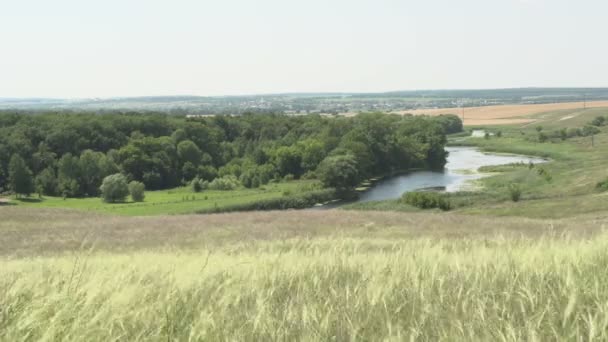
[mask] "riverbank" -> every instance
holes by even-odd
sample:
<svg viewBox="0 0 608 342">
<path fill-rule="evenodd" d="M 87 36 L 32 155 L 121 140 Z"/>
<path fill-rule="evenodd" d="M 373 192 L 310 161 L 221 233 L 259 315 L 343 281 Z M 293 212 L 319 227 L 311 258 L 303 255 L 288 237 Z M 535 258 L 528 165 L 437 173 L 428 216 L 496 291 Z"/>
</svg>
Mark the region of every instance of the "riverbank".
<svg viewBox="0 0 608 342">
<path fill-rule="evenodd" d="M 477 181 L 480 190 L 454 192 L 449 195 L 456 213 L 481 215 L 518 216 L 541 218 L 562 218 L 580 214 L 597 213 L 601 215 L 608 211 L 607 195 L 596 188 L 597 184 L 607 179 L 606 165 L 608 165 L 608 135 L 606 127 L 599 127 L 600 132 L 593 137 L 571 137 L 564 140 L 557 138 L 549 138 L 542 142 L 538 140 L 541 131 L 548 136 L 559 130 L 577 128 L 592 120 L 601 110 L 596 109 L 576 114 L 576 121 L 560 119 L 571 114 L 563 111 L 545 114 L 542 119 L 545 126 L 486 126 L 473 129 L 484 129 L 496 135 L 485 138 L 464 138 L 460 135 L 450 140 L 449 146 L 460 145 L 475 147 L 487 152 L 510 153 L 550 158 L 550 162 L 530 168 L 526 165 L 498 168 L 484 168 L 483 171 L 499 171 Z M 350 205 L 343 208 L 353 210 L 418 211 L 397 201 L 393 200 Z M 519 202 L 512 202 L 510 194 L 511 184 L 515 184 L 521 192 Z"/>
<path fill-rule="evenodd" d="M 354 203 L 349 203 L 346 208 L 353 209 L 365 209 L 384 210 L 388 208 L 397 208 L 401 211 L 410 211 L 410 208 L 397 202 L 403 193 L 411 191 L 433 190 L 434 189 L 451 193 L 479 190 L 480 186 L 476 181 L 486 177 L 492 176 L 492 173 L 479 172 L 480 168 L 497 165 L 528 164 L 545 163 L 543 159 L 527 156 L 511 154 L 481 152 L 479 148 L 468 146 L 452 146 L 445 149 L 449 152 L 447 165 L 440 171 L 421 171 L 403 174 L 384 180 L 368 191 L 363 193 L 360 199 Z"/>
</svg>

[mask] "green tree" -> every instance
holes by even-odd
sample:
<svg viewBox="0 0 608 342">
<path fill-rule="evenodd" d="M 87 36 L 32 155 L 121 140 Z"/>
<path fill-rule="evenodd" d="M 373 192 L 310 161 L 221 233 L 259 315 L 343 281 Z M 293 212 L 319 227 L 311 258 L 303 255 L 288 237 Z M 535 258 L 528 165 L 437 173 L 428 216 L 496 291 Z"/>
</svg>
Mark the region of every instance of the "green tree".
<svg viewBox="0 0 608 342">
<path fill-rule="evenodd" d="M 108 175 L 103 173 L 102 166 L 105 162 L 101 161 L 106 158 L 104 154 L 99 152 L 95 152 L 91 150 L 86 150 L 81 153 L 79 160 L 80 180 L 80 185 L 85 195 L 92 196 L 98 195 L 99 191 L 99 187 L 103 178 Z"/>
<path fill-rule="evenodd" d="M 189 140 L 184 140 L 177 145 L 177 152 L 180 159 L 184 163 L 189 162 L 195 166 L 199 165 L 202 157 L 202 153 L 198 146 L 193 142 Z"/>
<path fill-rule="evenodd" d="M 26 164 L 23 158 L 17 154 L 13 154 L 10 160 L 9 165 L 9 181 L 10 187 L 15 194 L 20 195 L 24 195 L 29 196 L 34 190 L 34 186 L 32 173 Z"/>
<path fill-rule="evenodd" d="M 136 181 L 131 181 L 128 186 L 129 193 L 131 197 L 134 202 L 143 202 L 145 197 L 145 186 L 143 183 Z"/>
<path fill-rule="evenodd" d="M 189 181 L 196 177 L 197 173 L 197 169 L 192 163 L 188 161 L 189 162 L 185 162 L 182 168 L 182 174 L 183 178 L 185 181 Z"/>
<path fill-rule="evenodd" d="M 274 154 L 274 162 L 281 177 L 290 174 L 299 177 L 303 172 L 301 165 L 302 160 L 302 156 L 296 148 L 292 146 L 282 146 L 277 149 Z"/>
<path fill-rule="evenodd" d="M 58 186 L 56 175 L 54 170 L 52 167 L 48 167 L 41 172 L 36 176 L 35 181 L 36 191 L 45 195 L 52 196 L 56 195 Z"/>
<path fill-rule="evenodd" d="M 68 153 L 67 153 L 58 161 L 58 184 L 59 190 L 64 197 L 78 196 L 82 195 L 81 187 L 79 181 L 81 175 L 79 158 Z"/>
<path fill-rule="evenodd" d="M 172 133 L 171 138 L 174 144 L 177 145 L 181 142 L 185 140 L 187 140 L 187 133 L 182 129 L 177 129 Z"/>
<path fill-rule="evenodd" d="M 331 187 L 335 188 L 340 192 L 352 190 L 359 182 L 359 175 L 356 160 L 352 155 L 340 155 L 336 156 L 331 156 L 324 159 L 317 170 L 318 177 L 326 187 Z"/>
<path fill-rule="evenodd" d="M 106 202 L 112 203 L 120 201 L 124 201 L 129 194 L 129 189 L 126 177 L 121 174 L 114 174 L 104 178 L 100 189 L 102 196 L 103 200 Z"/>
</svg>

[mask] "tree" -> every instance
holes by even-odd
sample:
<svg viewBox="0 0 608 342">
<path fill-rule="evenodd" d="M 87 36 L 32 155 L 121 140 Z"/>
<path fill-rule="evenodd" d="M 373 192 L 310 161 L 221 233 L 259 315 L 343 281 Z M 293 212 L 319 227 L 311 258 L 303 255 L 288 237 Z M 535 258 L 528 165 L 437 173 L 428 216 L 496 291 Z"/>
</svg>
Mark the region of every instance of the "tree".
<svg viewBox="0 0 608 342">
<path fill-rule="evenodd" d="M 57 194 L 57 186 L 58 188 L 57 180 L 54 169 L 52 167 L 48 167 L 36 176 L 35 181 L 36 191 L 45 195 L 53 196 Z"/>
<path fill-rule="evenodd" d="M 202 152 L 195 143 L 189 140 L 184 140 L 177 145 L 177 152 L 180 159 L 183 163 L 189 162 L 195 166 L 199 166 L 202 156 Z"/>
<path fill-rule="evenodd" d="M 59 190 L 64 197 L 77 196 L 82 195 L 81 188 L 79 181 L 81 175 L 79 158 L 68 153 L 67 153 L 58 161 L 58 184 Z"/>
<path fill-rule="evenodd" d="M 288 147 L 287 146 L 283 146 L 278 148 L 275 152 L 274 157 L 274 162 L 280 175 L 283 176 L 290 174 L 299 177 L 303 172 L 301 165 L 302 158 L 299 152 L 296 148 L 292 146 Z"/>
<path fill-rule="evenodd" d="M 182 168 L 182 174 L 183 178 L 185 181 L 189 181 L 196 177 L 197 173 L 197 169 L 192 163 L 188 161 L 189 162 L 185 162 Z"/>
<path fill-rule="evenodd" d="M 101 161 L 106 158 L 104 154 L 99 152 L 95 152 L 91 150 L 86 150 L 81 153 L 79 160 L 80 179 L 79 180 L 80 185 L 85 195 L 94 196 L 98 195 L 99 191 L 99 187 L 102 180 L 107 174 L 103 174 L 102 166 L 105 162 Z"/>
<path fill-rule="evenodd" d="M 301 164 L 302 168 L 306 171 L 314 170 L 324 158 L 326 155 L 324 146 L 322 142 L 315 140 L 309 140 L 301 144 L 302 148 L 302 160 Z"/>
<path fill-rule="evenodd" d="M 124 201 L 129 193 L 129 189 L 126 177 L 121 174 L 115 174 L 105 177 L 103 180 L 100 190 L 104 201 L 112 203 L 119 201 Z"/>
<path fill-rule="evenodd" d="M 341 192 L 352 190 L 359 182 L 359 175 L 356 160 L 352 155 L 339 155 L 337 156 L 331 156 L 324 159 L 317 170 L 318 177 L 326 187 L 332 187 Z"/>
<path fill-rule="evenodd" d="M 181 142 L 187 139 L 187 133 L 182 129 L 177 129 L 172 133 L 171 138 L 174 144 L 177 145 Z"/>
<path fill-rule="evenodd" d="M 34 190 L 34 186 L 32 173 L 21 156 L 17 154 L 13 154 L 10 160 L 9 165 L 9 183 L 12 190 L 15 194 L 20 195 L 24 195 L 29 196 Z"/>
<path fill-rule="evenodd" d="M 128 189 L 131 197 L 134 202 L 143 202 L 145 197 L 145 186 L 143 183 L 135 181 L 131 181 L 128 186 Z"/>
</svg>

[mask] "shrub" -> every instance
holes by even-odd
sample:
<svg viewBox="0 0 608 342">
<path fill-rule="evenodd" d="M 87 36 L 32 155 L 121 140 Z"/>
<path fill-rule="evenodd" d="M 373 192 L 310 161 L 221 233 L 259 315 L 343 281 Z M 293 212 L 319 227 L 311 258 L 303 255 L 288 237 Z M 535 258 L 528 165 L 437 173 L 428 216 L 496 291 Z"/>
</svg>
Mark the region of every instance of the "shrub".
<svg viewBox="0 0 608 342">
<path fill-rule="evenodd" d="M 579 128 L 568 128 L 567 130 L 567 134 L 568 138 L 579 137 L 577 136 L 582 136 L 582 130 Z"/>
<path fill-rule="evenodd" d="M 551 182 L 552 178 L 552 175 L 545 169 L 541 167 L 537 169 L 537 174 L 542 177 L 548 182 Z"/>
<path fill-rule="evenodd" d="M 406 192 L 402 197 L 401 201 L 403 202 L 421 209 L 427 209 L 438 208 L 445 211 L 452 209 L 451 203 L 447 194 L 442 194 L 435 192 Z"/>
<path fill-rule="evenodd" d="M 210 184 L 209 182 L 209 189 L 216 190 L 233 190 L 239 187 L 240 183 L 238 179 L 233 175 L 227 175 L 222 177 L 214 179 Z"/>
<path fill-rule="evenodd" d="M 129 194 L 129 189 L 126 177 L 121 174 L 116 174 L 105 177 L 100 188 L 101 193 L 104 201 L 113 203 L 119 201 L 124 201 Z"/>
<path fill-rule="evenodd" d="M 601 192 L 606 191 L 608 190 L 608 178 L 607 178 L 602 181 L 598 182 L 596 185 L 596 189 Z"/>
<path fill-rule="evenodd" d="M 191 187 L 193 192 L 197 193 L 201 191 L 202 191 L 201 180 L 197 177 L 195 177 L 191 182 Z"/>
<path fill-rule="evenodd" d="M 509 195 L 510 199 L 514 202 L 518 202 L 520 200 L 522 191 L 519 185 L 514 183 L 510 183 L 508 187 Z"/>
<path fill-rule="evenodd" d="M 131 181 L 128 186 L 129 192 L 131 197 L 134 202 L 143 202 L 145 197 L 145 186 L 143 183 L 135 181 Z"/>
<path fill-rule="evenodd" d="M 582 130 L 582 136 L 589 136 L 597 134 L 601 132 L 597 127 L 593 126 L 584 126 Z"/>
<path fill-rule="evenodd" d="M 216 206 L 212 208 L 198 211 L 197 213 L 223 212 L 246 211 L 274 210 L 289 209 L 302 209 L 311 207 L 318 203 L 326 202 L 336 198 L 336 191 L 333 189 L 322 189 L 324 190 L 315 191 L 302 194 L 277 198 L 262 200 L 254 202 L 221 207 Z"/>
<path fill-rule="evenodd" d="M 590 123 L 591 125 L 596 126 L 603 126 L 606 120 L 606 118 L 602 116 L 596 116 Z"/>
</svg>

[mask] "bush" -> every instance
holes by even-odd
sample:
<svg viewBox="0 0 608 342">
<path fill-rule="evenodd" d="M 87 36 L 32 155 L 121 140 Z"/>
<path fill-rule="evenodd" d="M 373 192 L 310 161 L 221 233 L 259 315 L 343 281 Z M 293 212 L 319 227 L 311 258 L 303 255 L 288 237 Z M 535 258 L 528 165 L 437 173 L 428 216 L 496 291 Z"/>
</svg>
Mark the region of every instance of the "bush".
<svg viewBox="0 0 608 342">
<path fill-rule="evenodd" d="M 276 210 L 289 209 L 302 209 L 311 207 L 318 203 L 323 203 L 336 198 L 336 191 L 333 189 L 322 189 L 324 190 L 315 191 L 302 194 L 258 201 L 250 203 L 238 204 L 230 206 L 212 208 L 198 211 L 197 213 L 225 212 L 244 211 Z"/>
<path fill-rule="evenodd" d="M 582 136 L 582 130 L 579 128 L 568 128 L 567 131 L 567 137 L 570 138 L 581 136 Z"/>
<path fill-rule="evenodd" d="M 582 136 L 589 136 L 597 134 L 601 132 L 597 127 L 593 126 L 584 126 L 582 130 Z"/>
<path fill-rule="evenodd" d="M 607 178 L 602 181 L 598 182 L 596 185 L 596 189 L 601 192 L 606 191 L 608 190 L 608 178 Z"/>
<path fill-rule="evenodd" d="M 602 116 L 596 116 L 590 123 L 591 125 L 599 127 L 599 126 L 603 126 L 605 124 L 606 118 Z"/>
<path fill-rule="evenodd" d="M 210 184 L 209 182 L 209 189 L 216 190 L 233 190 L 237 188 L 241 185 L 238 179 L 233 175 L 226 175 L 226 176 L 219 178 L 214 179 Z"/>
<path fill-rule="evenodd" d="M 145 186 L 143 183 L 135 181 L 131 181 L 128 186 L 129 192 L 131 197 L 134 202 L 143 202 L 145 197 Z"/>
<path fill-rule="evenodd" d="M 519 185 L 514 183 L 512 183 L 508 185 L 509 196 L 513 202 L 517 202 L 520 200 L 522 191 Z"/>
<path fill-rule="evenodd" d="M 129 194 L 129 188 L 126 177 L 121 174 L 114 174 L 104 178 L 100 189 L 102 197 L 105 202 L 110 202 L 112 203 L 120 201 L 124 201 Z"/>
<path fill-rule="evenodd" d="M 442 210 L 447 211 L 452 209 L 451 203 L 447 194 L 442 194 L 435 192 L 406 192 L 402 197 L 401 201 L 408 204 L 421 209 L 427 209 L 438 208 Z"/>
<path fill-rule="evenodd" d="M 547 170 L 542 167 L 538 167 L 540 168 L 537 168 L 537 174 L 542 177 L 548 182 L 551 182 L 552 180 L 552 176 Z"/>
<path fill-rule="evenodd" d="M 193 192 L 197 193 L 202 191 L 201 180 L 197 177 L 195 177 L 191 182 L 191 187 Z"/>
</svg>

